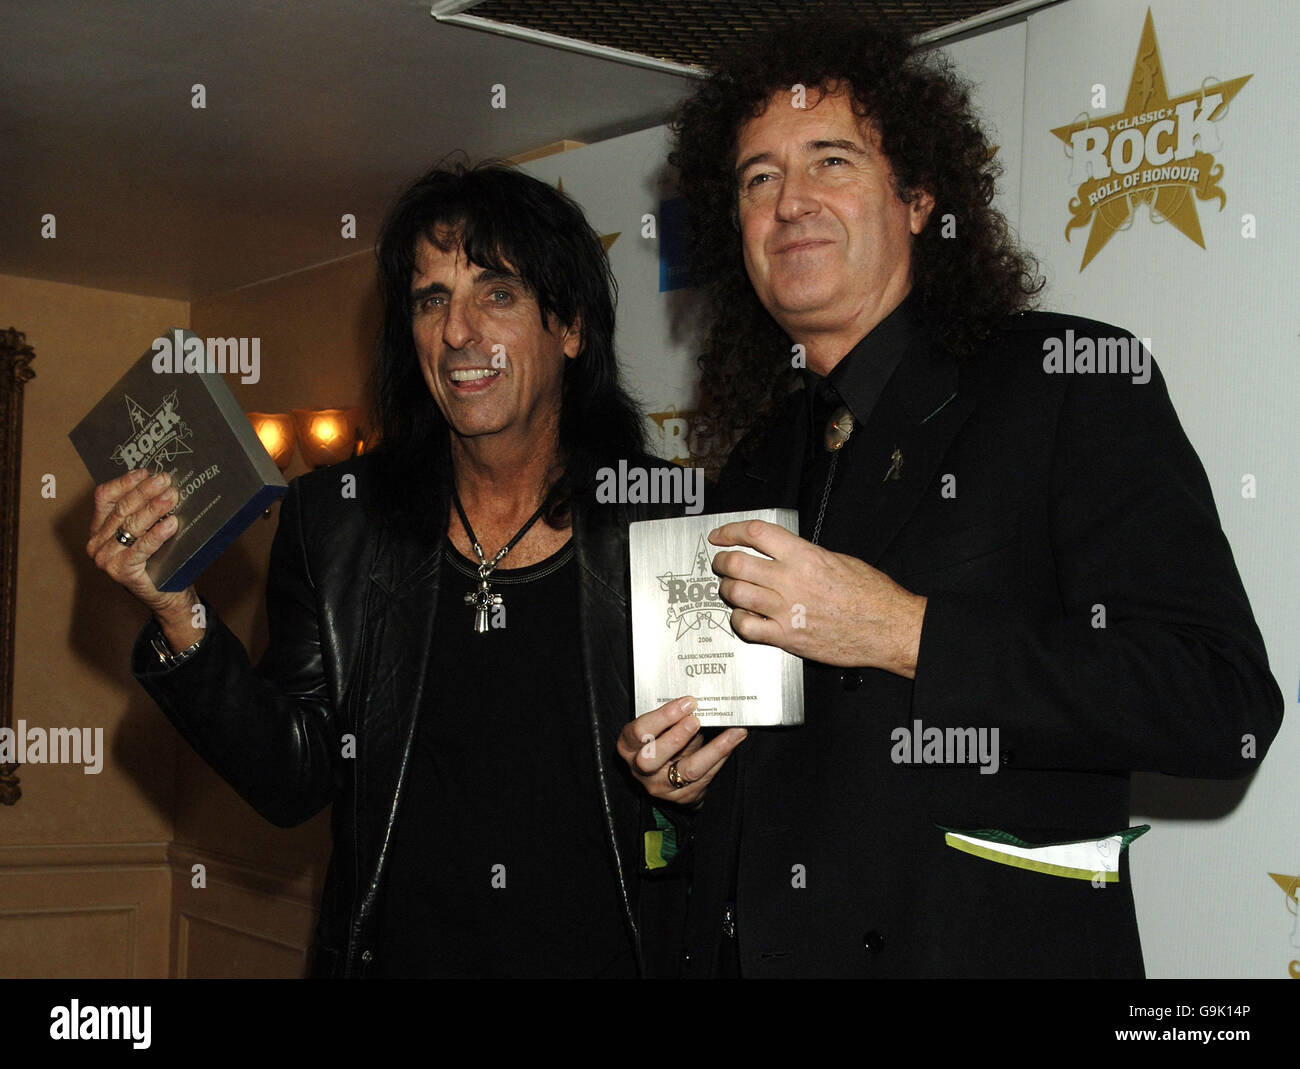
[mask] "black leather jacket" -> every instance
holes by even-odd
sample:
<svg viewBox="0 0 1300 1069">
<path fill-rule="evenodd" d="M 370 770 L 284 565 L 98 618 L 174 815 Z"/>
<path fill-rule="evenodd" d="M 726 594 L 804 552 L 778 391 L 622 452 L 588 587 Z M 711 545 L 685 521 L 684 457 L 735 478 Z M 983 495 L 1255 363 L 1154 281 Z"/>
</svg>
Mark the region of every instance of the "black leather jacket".
<svg viewBox="0 0 1300 1069">
<path fill-rule="evenodd" d="M 421 538 L 376 516 L 376 457 L 366 456 L 294 479 L 282 504 L 268 575 L 269 648 L 254 670 L 241 643 L 209 608 L 205 641 L 186 663 L 164 670 L 148 642 L 156 625 L 146 625 L 133 650 L 132 671 L 187 741 L 259 813 L 279 826 L 297 825 L 332 803 L 333 850 L 321 904 L 312 976 L 365 977 L 374 967 L 376 908 L 425 690 L 438 684 L 425 676 L 438 598 L 443 529 Z M 573 540 L 578 571 L 584 694 L 598 776 L 599 804 L 618 879 L 629 942 L 644 973 L 639 917 L 643 828 L 649 807 L 615 751 L 616 736 L 631 715 L 626 523 L 672 512 L 666 507 L 574 503 Z M 664 462 L 642 457 L 643 466 L 662 466 Z M 350 741 L 356 758 L 343 756 Z"/>
</svg>

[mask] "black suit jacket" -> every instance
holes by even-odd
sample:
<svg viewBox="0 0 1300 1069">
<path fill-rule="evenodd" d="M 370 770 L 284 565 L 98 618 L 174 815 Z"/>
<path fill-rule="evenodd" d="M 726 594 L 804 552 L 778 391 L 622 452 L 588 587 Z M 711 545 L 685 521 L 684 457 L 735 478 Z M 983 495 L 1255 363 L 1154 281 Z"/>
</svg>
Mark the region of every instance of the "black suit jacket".
<svg viewBox="0 0 1300 1069">
<path fill-rule="evenodd" d="M 928 343 L 909 351 L 850 446 L 870 504 L 854 537 L 863 558 L 927 601 L 915 682 L 880 670 L 841 670 L 806 662 L 807 722 L 800 729 L 754 729 L 712 785 L 696 825 L 695 875 L 685 975 L 708 976 L 717 970 L 722 915 L 733 894 L 741 971 L 748 976 L 1136 976 L 1143 967 L 1126 859 L 1115 883 L 1095 883 L 997 863 L 947 846 L 944 829 L 1005 831 L 1031 844 L 1097 839 L 1128 828 L 1130 771 L 1149 770 L 1184 776 L 1233 777 L 1252 771 L 1280 725 L 1282 702 L 1198 459 L 1183 433 L 1157 369 L 1144 385 L 1117 374 L 1049 374 L 1043 369 L 1044 340 L 1054 336 L 1127 337 L 1113 327 L 1072 317 L 1031 313 L 1018 316 L 961 366 Z M 730 465 L 720 487 L 723 508 L 797 507 L 807 408 L 798 392 L 748 460 Z M 893 730 L 916 723 L 941 728 L 999 728 L 1000 760 L 996 774 L 981 774 L 975 765 L 896 764 Z M 883 479 L 896 449 L 904 456 L 900 479 Z"/>
</svg>

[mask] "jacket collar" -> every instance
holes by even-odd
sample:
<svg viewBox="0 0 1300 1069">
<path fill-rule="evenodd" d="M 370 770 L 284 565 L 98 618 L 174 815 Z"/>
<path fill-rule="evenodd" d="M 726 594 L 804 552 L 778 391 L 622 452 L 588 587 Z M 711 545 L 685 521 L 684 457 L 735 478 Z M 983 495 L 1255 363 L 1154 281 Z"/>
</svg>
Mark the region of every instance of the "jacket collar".
<svg viewBox="0 0 1300 1069">
<path fill-rule="evenodd" d="M 578 589 L 583 682 L 594 753 L 599 800 L 618 882 L 621 902 L 639 967 L 643 969 L 640 934 L 631 888 L 639 867 L 639 802 L 623 779 L 628 775 L 617 759 L 617 735 L 635 712 L 629 684 L 632 676 L 627 553 L 627 514 L 623 508 L 575 500 L 573 511 L 573 538 L 579 571 Z"/>
<path fill-rule="evenodd" d="M 938 468 L 951 442 L 974 408 L 974 394 L 962 392 L 958 363 L 936 340 L 934 325 L 922 321 L 911 333 L 898 365 L 868 417 L 845 448 L 854 450 L 855 467 L 869 472 L 863 536 L 864 559 L 871 563 L 883 553 L 938 475 Z M 752 454 L 738 465 L 739 484 L 734 491 L 744 497 L 746 507 L 776 506 L 798 508 L 804 456 L 803 447 L 810 432 L 808 409 L 802 389 L 793 393 Z"/>
<path fill-rule="evenodd" d="M 823 381 L 831 387 L 852 413 L 859 427 L 866 423 L 890 379 L 918 336 L 924 329 L 917 296 L 912 292 L 882 321 L 853 347 L 824 378 L 807 369 L 804 373 L 806 395 L 811 398 L 817 387 Z M 813 446 L 820 449 L 822 427 L 812 426 Z"/>
<path fill-rule="evenodd" d="M 358 897 L 350 922 L 347 968 L 360 968 L 354 957 L 366 940 L 365 929 L 373 921 L 400 798 L 406 779 L 421 708 L 425 705 L 428 680 L 428 662 L 433 647 L 435 611 L 438 599 L 443 536 L 422 538 L 406 527 L 386 523 L 375 527 L 375 547 L 364 605 L 360 659 L 351 684 L 354 692 L 344 699 L 350 707 L 347 721 L 357 732 L 357 757 L 352 763 Z"/>
</svg>

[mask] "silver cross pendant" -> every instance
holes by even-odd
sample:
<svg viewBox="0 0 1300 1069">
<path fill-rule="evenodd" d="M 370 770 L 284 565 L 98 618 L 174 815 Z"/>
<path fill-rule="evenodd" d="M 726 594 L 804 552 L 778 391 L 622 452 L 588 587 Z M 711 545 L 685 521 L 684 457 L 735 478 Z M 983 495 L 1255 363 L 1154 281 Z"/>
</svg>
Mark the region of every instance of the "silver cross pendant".
<svg viewBox="0 0 1300 1069">
<path fill-rule="evenodd" d="M 499 594 L 495 594 L 490 591 L 488 581 L 483 579 L 478 590 L 468 593 L 464 597 L 465 604 L 476 606 L 475 622 L 474 629 L 476 633 L 486 633 L 489 629 L 489 609 L 503 604 L 503 597 Z"/>
</svg>

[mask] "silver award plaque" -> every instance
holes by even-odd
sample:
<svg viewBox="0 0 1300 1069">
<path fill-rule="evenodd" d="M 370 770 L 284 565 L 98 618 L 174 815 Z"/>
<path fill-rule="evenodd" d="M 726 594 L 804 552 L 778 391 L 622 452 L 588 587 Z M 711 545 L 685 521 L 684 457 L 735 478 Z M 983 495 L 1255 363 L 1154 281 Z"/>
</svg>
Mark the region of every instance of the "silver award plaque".
<svg viewBox="0 0 1300 1069">
<path fill-rule="evenodd" d="M 791 509 L 769 509 L 760 511 L 688 516 L 629 524 L 630 567 L 636 712 L 639 716 L 687 694 L 698 699 L 696 715 L 705 726 L 715 727 L 799 725 L 803 723 L 803 661 L 774 646 L 747 643 L 732 632 L 730 608 L 721 600 L 711 562 L 719 548 L 708 542 L 708 532 L 730 521 L 757 519 L 776 524 L 798 534 L 798 513 Z"/>
</svg>

